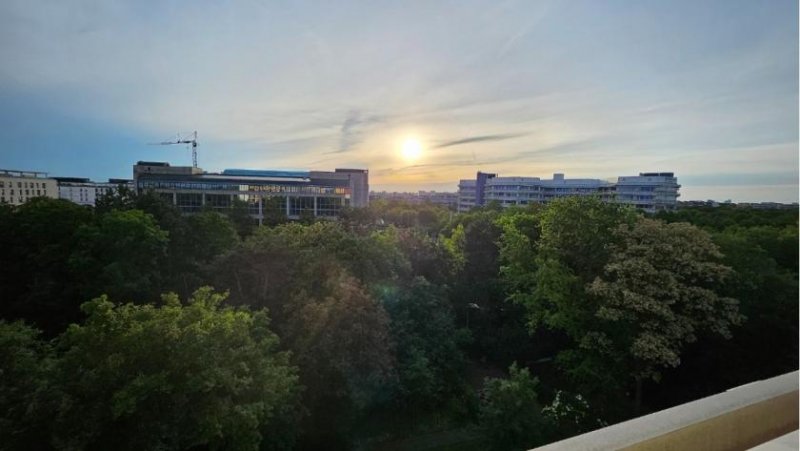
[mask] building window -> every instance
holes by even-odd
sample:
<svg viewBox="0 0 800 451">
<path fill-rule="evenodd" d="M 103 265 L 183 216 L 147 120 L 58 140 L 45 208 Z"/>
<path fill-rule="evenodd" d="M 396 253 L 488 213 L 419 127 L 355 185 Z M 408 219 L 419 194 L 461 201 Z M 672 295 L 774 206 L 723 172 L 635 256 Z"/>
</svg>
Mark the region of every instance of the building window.
<svg viewBox="0 0 800 451">
<path fill-rule="evenodd" d="M 290 215 L 295 216 L 299 216 L 303 214 L 307 214 L 310 212 L 313 216 L 314 208 L 314 197 L 289 197 L 290 205 Z"/>
<path fill-rule="evenodd" d="M 181 211 L 188 212 L 195 212 L 200 210 L 202 206 L 202 194 L 196 193 L 176 193 L 176 204 Z"/>
<path fill-rule="evenodd" d="M 206 194 L 205 205 L 212 208 L 219 209 L 226 209 L 231 207 L 232 203 L 230 195 L 216 194 Z"/>
<path fill-rule="evenodd" d="M 342 205 L 342 199 L 337 197 L 336 198 L 330 197 L 321 197 L 317 199 L 317 212 L 318 216 L 331 217 L 337 216 Z"/>
</svg>

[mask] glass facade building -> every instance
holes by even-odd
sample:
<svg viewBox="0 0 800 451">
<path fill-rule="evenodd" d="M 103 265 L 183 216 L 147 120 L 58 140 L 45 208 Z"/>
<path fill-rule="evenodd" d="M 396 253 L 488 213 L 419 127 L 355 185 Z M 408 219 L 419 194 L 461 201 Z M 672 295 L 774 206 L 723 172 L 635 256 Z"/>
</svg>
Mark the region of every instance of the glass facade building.
<svg viewBox="0 0 800 451">
<path fill-rule="evenodd" d="M 230 208 L 236 200 L 245 202 L 251 215 L 258 223 L 262 223 L 266 209 L 276 209 L 293 219 L 307 216 L 333 218 L 337 217 L 341 208 L 347 206 L 364 207 L 368 198 L 368 171 L 361 169 L 338 169 L 334 172 L 318 171 L 282 171 L 227 169 L 220 173 L 207 173 L 198 168 L 188 167 L 174 167 L 162 162 L 138 162 L 134 167 L 134 181 L 137 192 L 154 191 L 187 214 L 209 208 L 222 210 Z"/>
</svg>

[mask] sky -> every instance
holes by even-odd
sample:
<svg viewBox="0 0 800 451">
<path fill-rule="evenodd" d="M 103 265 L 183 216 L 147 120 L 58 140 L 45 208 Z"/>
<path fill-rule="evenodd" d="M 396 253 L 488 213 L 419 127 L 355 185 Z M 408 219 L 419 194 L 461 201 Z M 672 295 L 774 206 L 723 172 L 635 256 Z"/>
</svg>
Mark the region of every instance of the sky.
<svg viewBox="0 0 800 451">
<path fill-rule="evenodd" d="M 0 168 L 45 171 L 57 176 L 130 178 L 136 160 L 167 161 L 174 165 L 191 165 L 191 152 L 185 147 L 148 145 L 197 130 L 199 166 L 210 172 L 230 168 L 297 169 L 369 168 L 372 190 L 406 191 L 427 190 L 455 191 L 458 179 L 473 178 L 478 169 L 507 176 L 527 176 L 612 179 L 641 172 L 674 171 L 681 185 L 681 199 L 796 202 L 798 198 L 798 8 L 796 0 L 681 0 L 361 1 L 71 1 L 2 0 L 0 12 Z M 418 157 L 402 152 L 410 145 L 419 147 Z"/>
</svg>

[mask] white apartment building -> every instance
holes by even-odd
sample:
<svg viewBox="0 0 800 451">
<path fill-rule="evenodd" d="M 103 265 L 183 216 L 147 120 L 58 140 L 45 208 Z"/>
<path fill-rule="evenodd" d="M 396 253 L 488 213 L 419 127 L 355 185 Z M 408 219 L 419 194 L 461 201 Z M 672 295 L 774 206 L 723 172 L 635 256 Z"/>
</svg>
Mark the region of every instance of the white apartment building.
<svg viewBox="0 0 800 451">
<path fill-rule="evenodd" d="M 602 201 L 624 203 L 650 213 L 662 210 L 670 210 L 676 208 L 679 186 L 673 173 L 641 173 L 637 176 L 620 176 L 615 183 L 598 179 L 565 179 L 564 174 L 556 173 L 550 180 L 533 177 L 494 177 L 486 179 L 482 196 L 478 196 L 476 180 L 461 180 L 459 184 L 459 212 L 467 211 L 477 205 L 484 205 L 491 202 L 496 202 L 503 207 L 520 206 L 549 202 L 555 199 L 568 196 L 598 196 Z M 484 198 L 482 203 L 475 201 L 479 197 Z"/>
<path fill-rule="evenodd" d="M 41 172 L 8 170 L 0 169 L 0 203 L 4 203 L 14 205 L 20 205 L 35 197 L 43 197 L 58 198 L 58 190 L 56 180 L 47 177 L 47 173 Z"/>
<path fill-rule="evenodd" d="M 680 186 L 677 182 L 677 178 L 670 172 L 662 173 L 641 173 L 637 176 L 623 176 L 619 177 L 614 189 L 615 201 L 631 205 L 648 212 L 654 212 L 662 210 L 671 210 L 676 209 Z"/>
<path fill-rule="evenodd" d="M 58 190 L 59 198 L 71 201 L 80 205 L 95 206 L 98 199 L 119 189 L 121 185 L 133 190 L 134 187 L 132 180 L 122 179 L 109 179 L 108 182 L 94 182 L 87 178 L 61 177 L 54 177 L 58 184 Z"/>
<path fill-rule="evenodd" d="M 605 192 L 613 185 L 606 181 L 595 179 L 565 179 L 563 174 L 554 174 L 553 180 L 543 180 L 537 177 L 495 177 L 487 181 L 485 191 L 485 203 L 495 201 L 506 207 L 514 205 L 526 205 L 534 203 L 545 203 L 560 197 L 582 195 L 595 195 L 601 192 Z"/>
<path fill-rule="evenodd" d="M 466 212 L 476 206 L 476 196 L 477 184 L 476 180 L 463 179 L 459 181 L 458 190 L 457 212 Z"/>
</svg>

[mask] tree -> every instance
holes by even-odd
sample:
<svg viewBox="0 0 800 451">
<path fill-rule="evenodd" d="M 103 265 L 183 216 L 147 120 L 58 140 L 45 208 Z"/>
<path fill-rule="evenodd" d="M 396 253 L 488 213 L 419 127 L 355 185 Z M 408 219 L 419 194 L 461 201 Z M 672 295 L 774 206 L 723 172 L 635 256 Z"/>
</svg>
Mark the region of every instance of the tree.
<svg viewBox="0 0 800 451">
<path fill-rule="evenodd" d="M 611 257 L 602 276 L 595 279 L 587 291 L 597 300 L 596 307 L 589 305 L 595 319 L 607 327 L 594 327 L 585 331 L 580 345 L 610 356 L 621 356 L 627 363 L 628 373 L 636 382 L 635 403 L 637 410 L 641 404 L 641 386 L 643 379 L 659 380 L 661 368 L 678 366 L 683 345 L 696 341 L 698 332 L 707 330 L 725 337 L 730 337 L 730 327 L 741 322 L 737 300 L 717 295 L 722 280 L 731 275 L 731 269 L 719 262 L 722 256 L 708 234 L 686 223 L 666 224 L 657 220 L 641 218 L 633 226 L 621 225 L 616 232 L 620 243 L 611 247 Z"/>
<path fill-rule="evenodd" d="M 67 263 L 79 245 L 76 240 L 77 231 L 92 222 L 94 218 L 90 209 L 62 199 L 35 198 L 18 207 L 0 206 L 0 218 L 4 231 L 0 236 L 0 314 L 4 319 L 24 319 L 43 329 L 47 335 L 52 337 L 63 331 L 67 324 L 80 318 L 79 304 L 86 299 L 81 297 L 78 286 L 74 282 L 74 274 Z"/>
<path fill-rule="evenodd" d="M 235 198 L 232 204 L 231 209 L 226 211 L 227 215 L 234 227 L 240 238 L 243 239 L 252 234 L 254 228 L 256 224 L 254 218 L 250 216 L 249 205 L 248 203 L 242 200 Z"/>
<path fill-rule="evenodd" d="M 542 444 L 548 433 L 548 426 L 542 414 L 542 410 L 538 402 L 538 379 L 531 377 L 527 368 L 519 368 L 515 362 L 509 369 L 509 377 L 505 379 L 494 378 L 488 379 L 484 382 L 480 412 L 480 424 L 488 440 L 490 448 L 499 451 L 520 450 L 529 449 Z"/>
<path fill-rule="evenodd" d="M 500 241 L 503 283 L 508 291 L 508 299 L 518 305 L 523 306 L 527 314 L 529 330 L 537 335 L 540 353 L 546 351 L 557 354 L 557 363 L 571 378 L 563 378 L 575 385 L 572 389 L 592 398 L 592 406 L 603 406 L 620 404 L 593 399 L 598 395 L 612 399 L 620 389 L 617 385 L 619 378 L 606 359 L 591 359 L 580 351 L 579 345 L 585 334 L 593 329 L 595 321 L 592 302 L 586 291 L 587 284 L 600 274 L 609 257 L 609 247 L 618 239 L 613 232 L 619 225 L 633 221 L 635 216 L 632 211 L 620 205 L 605 203 L 594 197 L 568 197 L 553 201 L 544 208 L 534 208 L 527 211 L 512 212 L 498 223 L 504 228 Z"/>
<path fill-rule="evenodd" d="M 300 368 L 301 382 L 306 389 L 303 402 L 311 411 L 304 428 L 308 433 L 304 443 L 307 448 L 343 449 L 348 447 L 348 436 L 355 416 L 373 402 L 376 395 L 391 376 L 393 364 L 389 338 L 389 319 L 381 305 L 369 296 L 358 281 L 333 265 L 319 282 L 323 286 L 317 288 L 317 296 L 301 291 L 288 302 L 288 321 L 283 330 L 288 348 L 292 351 Z"/>
<path fill-rule="evenodd" d="M 50 372 L 52 364 L 52 348 L 48 342 L 41 340 L 39 331 L 19 322 L 8 323 L 0 320 L 0 435 L 3 449 L 16 450 L 38 449 L 45 447 L 42 436 L 48 437 L 49 423 L 46 419 L 55 407 L 47 398 Z"/>
<path fill-rule="evenodd" d="M 152 216 L 140 210 L 114 210 L 100 217 L 96 224 L 82 226 L 76 234 L 77 248 L 69 260 L 70 269 L 77 275 L 76 279 L 82 288 L 83 298 L 91 298 L 105 293 L 116 298 L 137 301 L 143 301 L 155 295 L 160 289 L 168 242 L 168 234 L 159 228 Z"/>
<path fill-rule="evenodd" d="M 263 225 L 270 227 L 285 223 L 289 221 L 286 212 L 285 206 L 286 199 L 282 199 L 276 196 L 271 197 L 267 197 L 263 199 L 262 213 L 263 215 Z"/>
<path fill-rule="evenodd" d="M 415 278 L 408 288 L 400 288 L 385 297 L 383 302 L 391 319 L 391 334 L 395 346 L 399 399 L 400 405 L 413 411 L 438 408 L 464 393 L 465 389 L 464 371 L 466 362 L 460 346 L 467 341 L 467 336 L 456 328 L 453 314 L 443 290 L 421 278 Z"/>
<path fill-rule="evenodd" d="M 184 250 L 192 261 L 203 264 L 209 262 L 215 257 L 233 248 L 238 241 L 237 231 L 233 222 L 225 215 L 212 211 L 204 211 L 189 216 L 186 220 L 190 233 L 183 240 L 188 248 Z"/>
<path fill-rule="evenodd" d="M 60 394 L 53 443 L 57 448 L 78 449 L 186 449 L 196 447 L 257 450 L 261 444 L 292 445 L 292 430 L 269 429 L 276 424 L 290 424 L 295 412 L 298 389 L 296 369 L 289 365 L 287 353 L 278 351 L 278 337 L 270 331 L 266 313 L 220 306 L 226 297 L 204 288 L 197 291 L 185 306 L 173 295 L 164 295 L 162 305 L 115 305 L 104 296 L 82 305 L 88 317 L 84 325 L 72 325 L 57 343 L 61 356 L 57 364 L 55 378 Z"/>
</svg>

